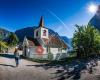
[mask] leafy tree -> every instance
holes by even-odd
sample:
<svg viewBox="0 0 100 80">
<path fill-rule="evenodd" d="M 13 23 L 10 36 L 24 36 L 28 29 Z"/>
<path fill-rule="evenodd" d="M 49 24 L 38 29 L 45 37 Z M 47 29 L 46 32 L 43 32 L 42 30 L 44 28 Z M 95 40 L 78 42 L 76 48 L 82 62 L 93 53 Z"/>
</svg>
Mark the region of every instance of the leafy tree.
<svg viewBox="0 0 100 80">
<path fill-rule="evenodd" d="M 7 43 L 12 46 L 16 45 L 19 41 L 17 37 L 14 33 L 11 32 L 8 38 L 8 42 Z"/>
<path fill-rule="evenodd" d="M 1 53 L 4 49 L 8 48 L 7 43 L 2 41 L 0 41 L 0 51 Z"/>
<path fill-rule="evenodd" d="M 72 42 L 73 42 L 73 46 L 74 50 L 76 50 L 78 58 L 79 57 L 85 57 L 89 56 L 93 53 L 99 53 L 100 47 L 100 32 L 94 28 L 94 27 L 89 24 L 86 26 L 80 26 L 76 25 L 77 30 L 75 31 L 74 36 Z"/>
</svg>

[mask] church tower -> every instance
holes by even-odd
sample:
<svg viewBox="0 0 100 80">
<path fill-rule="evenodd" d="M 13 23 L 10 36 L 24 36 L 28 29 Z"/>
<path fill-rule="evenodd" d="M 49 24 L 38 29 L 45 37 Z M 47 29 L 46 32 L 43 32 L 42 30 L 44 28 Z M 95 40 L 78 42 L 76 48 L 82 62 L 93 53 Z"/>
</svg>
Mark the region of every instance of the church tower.
<svg viewBox="0 0 100 80">
<path fill-rule="evenodd" d="M 39 25 L 37 29 L 35 29 L 34 34 L 34 38 L 43 38 L 48 39 L 49 34 L 48 29 L 44 27 L 44 22 L 43 17 L 41 17 Z"/>
</svg>

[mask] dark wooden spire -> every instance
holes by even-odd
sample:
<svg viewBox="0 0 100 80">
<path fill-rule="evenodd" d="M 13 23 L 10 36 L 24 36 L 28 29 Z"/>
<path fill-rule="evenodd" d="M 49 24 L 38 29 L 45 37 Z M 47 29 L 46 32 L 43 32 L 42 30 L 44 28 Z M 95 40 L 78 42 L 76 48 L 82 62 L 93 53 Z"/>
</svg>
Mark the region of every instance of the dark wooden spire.
<svg viewBox="0 0 100 80">
<path fill-rule="evenodd" d="M 41 15 L 40 24 L 39 22 L 39 27 L 44 27 L 44 21 L 42 16 Z"/>
</svg>

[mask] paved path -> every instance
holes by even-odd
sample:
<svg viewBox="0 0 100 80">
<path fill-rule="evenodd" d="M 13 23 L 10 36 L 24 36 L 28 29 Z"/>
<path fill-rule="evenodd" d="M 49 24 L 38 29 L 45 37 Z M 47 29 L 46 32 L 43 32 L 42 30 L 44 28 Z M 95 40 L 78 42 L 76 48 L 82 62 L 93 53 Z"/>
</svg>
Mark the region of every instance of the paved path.
<svg viewBox="0 0 100 80">
<path fill-rule="evenodd" d="M 13 58 L 10 58 L 0 57 L 0 80 L 51 80 L 52 77 L 51 76 L 52 71 L 55 71 L 51 69 L 47 70 L 43 68 L 38 66 L 33 66 L 36 65 L 40 65 L 40 64 L 30 61 L 29 61 L 22 59 L 21 58 L 19 67 L 15 67 L 15 62 Z"/>
</svg>

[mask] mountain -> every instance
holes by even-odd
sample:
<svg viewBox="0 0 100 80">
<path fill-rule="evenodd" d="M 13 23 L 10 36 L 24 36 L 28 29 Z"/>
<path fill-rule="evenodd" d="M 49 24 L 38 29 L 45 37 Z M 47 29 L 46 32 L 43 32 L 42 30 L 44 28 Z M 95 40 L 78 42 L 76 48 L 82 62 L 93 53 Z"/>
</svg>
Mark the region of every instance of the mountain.
<svg viewBox="0 0 100 80">
<path fill-rule="evenodd" d="M 15 33 L 19 39 L 20 42 L 22 42 L 25 36 L 29 37 L 34 38 L 34 30 L 38 27 L 33 26 L 35 27 L 29 27 L 20 29 L 15 31 Z M 54 32 L 53 30 L 49 29 L 49 34 L 53 36 L 58 36 L 58 33 Z"/>
<path fill-rule="evenodd" d="M 68 45 L 68 49 L 70 50 L 74 49 L 72 47 L 72 39 L 70 38 L 69 40 L 69 38 L 65 36 L 61 36 L 62 40 Z"/>
<path fill-rule="evenodd" d="M 15 33 L 19 39 L 20 42 L 22 42 L 25 36 L 32 37 L 33 39 L 34 35 L 34 31 L 35 27 L 26 27 L 28 28 L 23 28 L 15 31 Z"/>
<path fill-rule="evenodd" d="M 5 39 L 9 36 L 10 32 L 11 31 L 5 30 L 7 29 L 0 28 L 0 40 L 4 40 Z"/>
<path fill-rule="evenodd" d="M 100 31 L 100 6 L 99 4 L 98 9 L 96 13 L 93 17 L 89 22 L 89 23 L 95 27 Z"/>
</svg>

